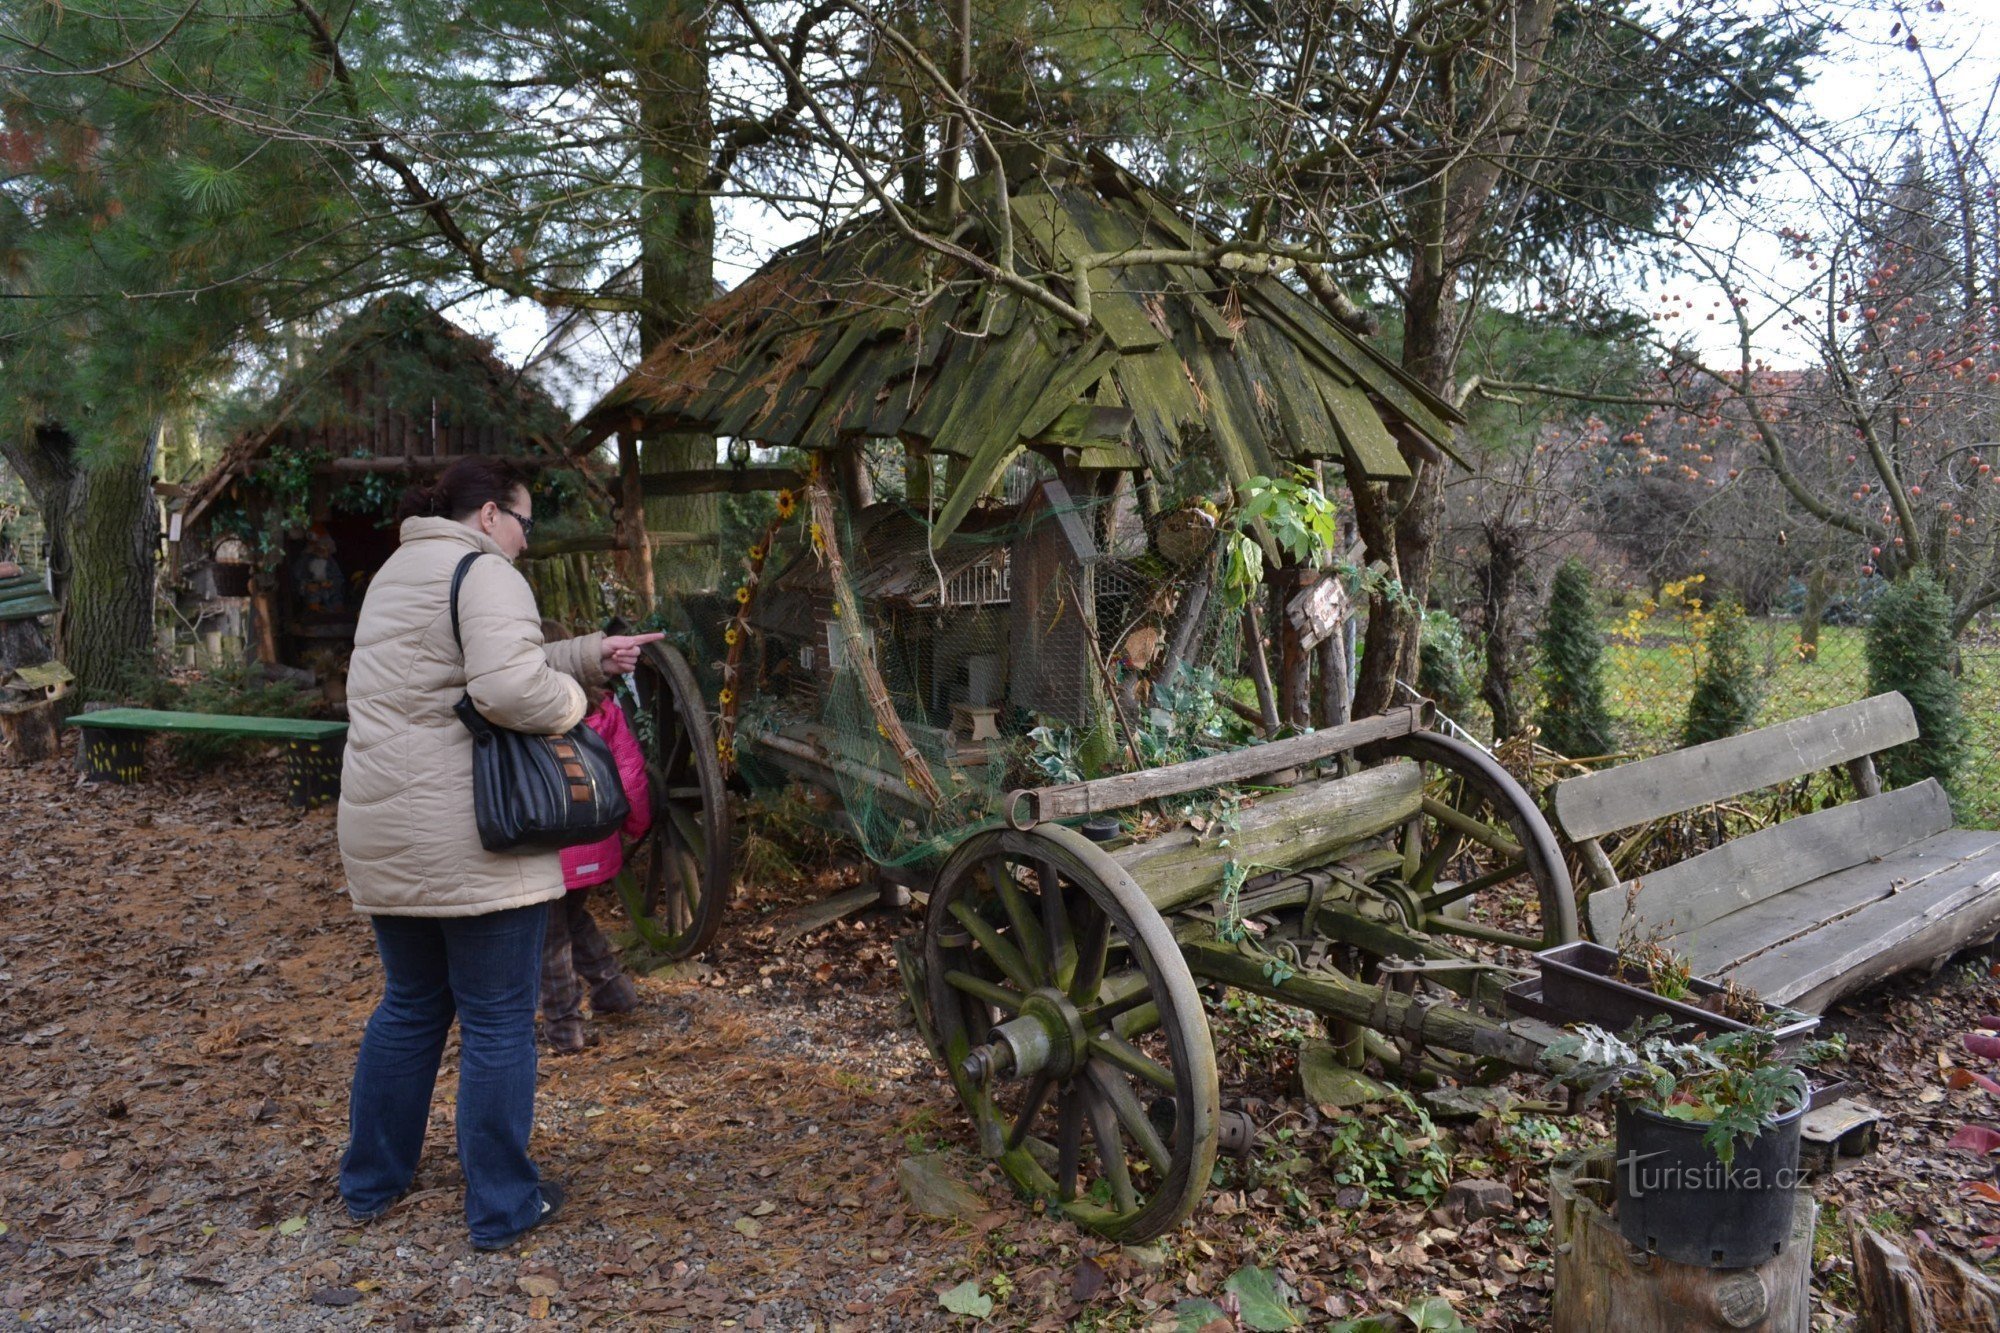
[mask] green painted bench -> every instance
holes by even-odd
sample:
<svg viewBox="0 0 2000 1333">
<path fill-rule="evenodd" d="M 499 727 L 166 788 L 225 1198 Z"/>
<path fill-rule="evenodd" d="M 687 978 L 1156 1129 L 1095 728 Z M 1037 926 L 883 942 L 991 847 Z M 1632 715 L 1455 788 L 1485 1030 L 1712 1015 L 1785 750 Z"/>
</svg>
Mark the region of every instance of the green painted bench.
<svg viewBox="0 0 2000 1333">
<path fill-rule="evenodd" d="M 1917 737 L 1917 722 L 1904 696 L 1891 692 L 1785 723 L 1560 782 L 1552 791 L 1556 825 L 1581 855 L 1595 889 L 1585 905 L 1590 932 L 1599 943 L 1613 947 L 1623 938 L 1656 939 L 1690 960 L 1697 975 L 1748 985 L 1766 1000 L 1817 1013 L 1833 1000 L 1907 968 L 1941 960 L 2000 931 L 2000 832 L 1957 828 L 1944 790 L 1933 780 L 1883 792 L 1872 756 Z M 1858 798 L 1783 821 L 1628 881 L 1599 842 L 1604 836 L 1838 766 L 1847 770 Z"/>
<path fill-rule="evenodd" d="M 87 781 L 132 782 L 143 776 L 145 736 L 152 733 L 201 734 L 240 739 L 285 742 L 288 768 L 288 800 L 294 807 L 312 807 L 338 797 L 347 723 L 337 721 L 207 714 L 118 707 L 69 717 L 64 724 L 80 729 L 83 760 Z"/>
</svg>

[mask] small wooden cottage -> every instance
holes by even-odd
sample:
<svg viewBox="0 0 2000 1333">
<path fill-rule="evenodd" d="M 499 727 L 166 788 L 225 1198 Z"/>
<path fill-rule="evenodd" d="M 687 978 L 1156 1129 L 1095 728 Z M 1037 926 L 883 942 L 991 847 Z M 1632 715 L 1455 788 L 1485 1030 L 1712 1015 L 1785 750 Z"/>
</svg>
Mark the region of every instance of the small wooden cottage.
<svg viewBox="0 0 2000 1333">
<path fill-rule="evenodd" d="M 240 636 L 245 653 L 265 662 L 333 668 L 350 648 L 356 611 L 368 580 L 397 546 L 395 513 L 401 492 L 468 455 L 507 455 L 529 466 L 577 467 L 559 451 L 565 416 L 537 386 L 496 358 L 489 346 L 411 296 L 393 294 L 376 299 L 330 334 L 234 438 L 217 466 L 170 503 L 167 531 L 170 569 L 186 617 L 209 644 Z"/>
<path fill-rule="evenodd" d="M 637 439 L 688 431 L 752 443 L 823 471 L 841 498 L 858 596 L 869 610 L 881 672 L 907 723 L 945 725 L 956 708 L 1011 707 L 1080 726 L 1103 713 L 1095 701 L 1117 661 L 1185 661 L 1216 562 L 1175 553 L 1191 524 L 1213 530 L 1211 501 L 1300 467 L 1358 486 L 1410 477 L 1410 459 L 1449 455 L 1461 416 L 1291 283 L 1285 262 L 1232 250 L 1101 154 L 1075 161 L 1039 157 L 1010 163 L 1004 193 L 988 175 L 967 183 L 970 210 L 944 253 L 909 237 L 878 212 L 789 247 L 658 348 L 581 421 L 569 447 L 585 451 L 616 435 L 624 473 L 634 474 Z M 780 664 L 804 686 L 823 685 L 839 667 L 841 632 L 816 554 L 808 550 L 773 577 L 752 617 L 761 675 Z M 649 494 L 800 485 L 799 469 L 747 467 L 631 478 Z M 1303 672 L 1286 674 L 1284 717 L 1303 714 Z M 689 609 L 692 634 L 724 619 Z M 705 643 L 696 669 L 724 655 Z M 1280 553 L 1260 531 L 1271 564 Z"/>
</svg>

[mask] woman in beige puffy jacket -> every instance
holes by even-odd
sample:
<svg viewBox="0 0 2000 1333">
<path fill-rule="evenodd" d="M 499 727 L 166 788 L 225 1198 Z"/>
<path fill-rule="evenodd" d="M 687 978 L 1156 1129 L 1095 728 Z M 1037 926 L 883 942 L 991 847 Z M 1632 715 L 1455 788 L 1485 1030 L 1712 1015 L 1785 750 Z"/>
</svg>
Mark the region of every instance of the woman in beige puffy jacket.
<svg viewBox="0 0 2000 1333">
<path fill-rule="evenodd" d="M 542 1180 L 528 1154 L 536 1073 L 534 1022 L 545 907 L 565 892 L 557 850 L 489 853 L 480 846 L 472 809 L 472 738 L 452 709 L 464 693 L 497 726 L 539 734 L 564 733 L 584 719 L 583 684 L 633 670 L 640 646 L 661 636 L 585 636 L 545 645 L 531 589 L 512 563 L 526 547 L 534 519 L 523 472 L 502 458 L 468 458 L 451 465 L 435 485 L 406 494 L 400 547 L 372 580 L 360 611 L 348 683 L 350 722 L 338 816 L 339 842 L 351 899 L 372 921 L 384 970 L 384 994 L 363 1035 L 350 1099 L 350 1140 L 340 1168 L 340 1189 L 351 1216 L 366 1221 L 387 1210 L 414 1179 L 445 1039 L 455 1017 L 462 1030 L 456 1144 L 466 1180 L 466 1215 L 475 1247 L 498 1250 L 553 1215 L 563 1196 L 558 1182 Z M 454 568 L 473 551 L 494 557 L 473 562 L 459 591 L 461 649 L 450 626 L 449 595 Z"/>
</svg>

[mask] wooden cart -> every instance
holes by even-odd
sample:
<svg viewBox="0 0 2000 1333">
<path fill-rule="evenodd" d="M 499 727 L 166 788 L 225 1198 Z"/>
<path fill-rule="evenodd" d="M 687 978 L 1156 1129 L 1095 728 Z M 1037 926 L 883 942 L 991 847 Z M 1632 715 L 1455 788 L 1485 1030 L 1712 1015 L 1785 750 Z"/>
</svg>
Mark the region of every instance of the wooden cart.
<svg viewBox="0 0 2000 1333">
<path fill-rule="evenodd" d="M 617 436 L 628 510 L 644 497 L 779 491 L 770 524 L 746 543 L 735 588 L 664 609 L 677 640 L 646 652 L 638 733 L 651 751 L 659 813 L 635 913 L 654 948 L 681 956 L 707 946 L 727 911 L 735 807 L 745 789 L 784 781 L 820 791 L 871 857 L 927 896 L 924 931 L 900 952 L 914 1005 L 989 1153 L 1017 1183 L 1107 1235 L 1140 1240 L 1185 1219 L 1209 1181 L 1220 1125 L 1216 1065 L 1200 988 L 1233 986 L 1306 1007 L 1330 1020 L 1346 1054 L 1469 1078 L 1538 1065 L 1549 1028 L 1507 1017 L 1499 996 L 1527 951 L 1576 938 L 1573 888 L 1546 823 L 1521 788 L 1484 751 L 1432 731 L 1418 706 L 1350 720 L 1333 574 L 1287 560 L 1269 531 L 1231 517 L 1261 478 L 1307 475 L 1358 494 L 1444 460 L 1458 416 L 1264 266 L 1204 255 L 1200 230 L 1106 161 L 1035 164 L 974 211 L 962 241 L 1065 299 L 1054 304 L 867 221 L 794 248 L 696 319 L 586 417 L 582 447 Z M 640 439 L 698 431 L 795 451 L 768 465 L 643 475 Z M 1268 565 L 1265 590 L 1234 606 L 1218 571 L 1247 549 Z M 1252 718 L 1253 744 L 1185 734 L 1211 708 Z M 646 559 L 644 525 L 628 520 L 635 560 Z"/>
</svg>

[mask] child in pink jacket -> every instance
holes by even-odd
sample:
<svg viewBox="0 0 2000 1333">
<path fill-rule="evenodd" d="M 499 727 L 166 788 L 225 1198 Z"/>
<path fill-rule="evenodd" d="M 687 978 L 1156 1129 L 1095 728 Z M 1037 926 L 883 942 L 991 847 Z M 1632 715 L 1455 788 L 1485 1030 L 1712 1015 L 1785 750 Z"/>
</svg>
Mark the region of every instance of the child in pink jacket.
<svg viewBox="0 0 2000 1333">
<path fill-rule="evenodd" d="M 541 1001 L 546 1039 L 556 1053 L 575 1053 L 596 1041 L 586 1030 L 581 1007 L 582 983 L 588 983 L 593 1015 L 626 1014 L 638 1006 L 638 992 L 588 910 L 589 889 L 617 878 L 623 867 L 622 837 L 640 838 L 652 825 L 650 790 L 643 755 L 619 704 L 609 692 L 591 690 L 593 708 L 585 723 L 605 740 L 615 760 L 630 812 L 621 830 L 598 843 L 564 848 L 560 856 L 568 893 L 549 905 L 541 975 Z"/>
</svg>

